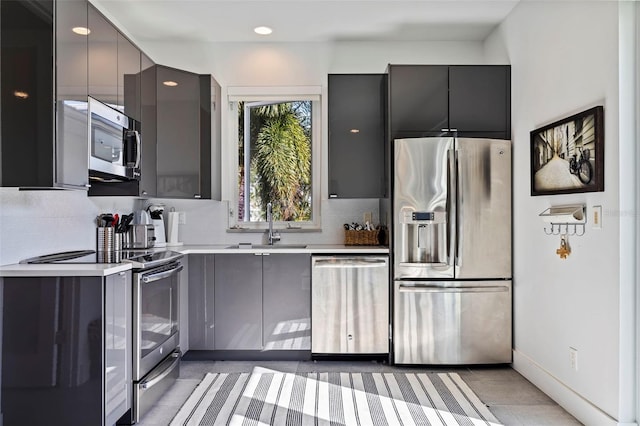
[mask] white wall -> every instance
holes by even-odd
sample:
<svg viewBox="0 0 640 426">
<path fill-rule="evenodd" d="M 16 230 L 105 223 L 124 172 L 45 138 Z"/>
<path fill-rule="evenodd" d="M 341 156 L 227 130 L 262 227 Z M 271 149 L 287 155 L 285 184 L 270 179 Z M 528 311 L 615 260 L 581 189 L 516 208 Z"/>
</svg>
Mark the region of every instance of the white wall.
<svg viewBox="0 0 640 426">
<path fill-rule="evenodd" d="M 128 197 L 87 197 L 86 191 L 55 190 L 39 191 L 19 191 L 15 188 L 0 188 L 0 265 L 15 263 L 23 259 L 39 255 L 62 251 L 88 249 L 96 249 L 96 217 L 101 213 L 119 213 L 120 215 L 130 213 L 135 207 L 135 199 Z"/>
<path fill-rule="evenodd" d="M 559 402 L 580 420 L 588 424 L 601 424 L 615 419 L 620 422 L 634 421 L 633 392 L 625 375 L 635 376 L 633 362 L 629 363 L 629 340 L 635 325 L 622 322 L 634 308 L 633 298 L 623 298 L 634 285 L 628 281 L 628 263 L 620 237 L 622 223 L 630 223 L 620 214 L 621 198 L 629 195 L 622 189 L 635 184 L 629 169 L 620 166 L 621 140 L 619 125 L 618 12 L 618 2 L 581 1 L 577 2 L 550 2 L 528 1 L 519 4 L 497 30 L 485 42 L 487 62 L 508 61 L 512 66 L 512 124 L 514 167 L 514 367 Z M 596 105 L 605 105 L 605 192 L 531 197 L 530 192 L 530 172 L 529 131 Z M 601 204 L 604 213 L 601 230 L 592 229 L 589 217 L 585 236 L 569 238 L 572 252 L 568 259 L 562 260 L 554 253 L 560 244 L 559 237 L 546 235 L 538 215 L 549 206 L 584 202 L 588 208 Z M 578 371 L 570 369 L 569 346 L 578 349 Z"/>
</svg>

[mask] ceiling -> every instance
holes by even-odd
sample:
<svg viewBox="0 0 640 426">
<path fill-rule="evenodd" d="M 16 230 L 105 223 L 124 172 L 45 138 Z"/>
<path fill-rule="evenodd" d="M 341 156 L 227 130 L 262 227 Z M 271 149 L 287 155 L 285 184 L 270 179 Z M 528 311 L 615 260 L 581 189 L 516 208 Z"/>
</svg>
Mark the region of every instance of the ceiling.
<svg viewBox="0 0 640 426">
<path fill-rule="evenodd" d="M 343 41 L 459 41 L 484 40 L 521 0 L 283 0 L 90 0 L 102 11 L 138 41 L 233 42 L 320 42 Z M 264 25 L 273 28 L 271 36 L 259 36 L 253 32 L 253 27 Z"/>
</svg>

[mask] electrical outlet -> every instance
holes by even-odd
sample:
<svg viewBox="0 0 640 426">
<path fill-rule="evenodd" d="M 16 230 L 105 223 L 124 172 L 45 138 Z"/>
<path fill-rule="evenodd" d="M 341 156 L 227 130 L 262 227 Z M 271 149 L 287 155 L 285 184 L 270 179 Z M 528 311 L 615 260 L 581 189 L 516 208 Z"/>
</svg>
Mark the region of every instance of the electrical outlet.
<svg viewBox="0 0 640 426">
<path fill-rule="evenodd" d="M 186 212 L 179 212 L 179 224 L 183 225 L 186 224 Z"/>
<path fill-rule="evenodd" d="M 602 206 L 597 205 L 599 206 L 593 206 L 592 209 L 591 219 L 592 221 L 592 228 L 595 229 L 602 229 Z"/>
<path fill-rule="evenodd" d="M 365 223 L 367 222 L 372 223 L 372 214 L 371 212 L 367 212 L 363 214 L 363 222 Z"/>
<path fill-rule="evenodd" d="M 570 365 L 573 370 L 576 371 L 578 370 L 578 350 L 572 347 L 569 347 L 569 353 Z"/>
</svg>

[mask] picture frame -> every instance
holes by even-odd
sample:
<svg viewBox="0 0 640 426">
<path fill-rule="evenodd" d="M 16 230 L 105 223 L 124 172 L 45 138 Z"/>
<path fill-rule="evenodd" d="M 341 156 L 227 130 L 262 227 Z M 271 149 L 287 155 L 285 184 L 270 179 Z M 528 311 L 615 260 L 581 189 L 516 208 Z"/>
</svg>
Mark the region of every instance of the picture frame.
<svg viewBox="0 0 640 426">
<path fill-rule="evenodd" d="M 530 132 L 531 176 L 531 196 L 604 191 L 604 111 L 603 106 L 597 106 L 534 130 Z"/>
</svg>

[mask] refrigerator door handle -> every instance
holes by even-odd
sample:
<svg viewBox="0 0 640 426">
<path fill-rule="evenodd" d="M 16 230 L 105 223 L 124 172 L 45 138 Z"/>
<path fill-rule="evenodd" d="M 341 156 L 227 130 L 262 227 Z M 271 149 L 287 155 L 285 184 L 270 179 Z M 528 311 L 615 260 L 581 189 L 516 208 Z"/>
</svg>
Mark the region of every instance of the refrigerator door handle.
<svg viewBox="0 0 640 426">
<path fill-rule="evenodd" d="M 446 204 L 447 220 L 446 237 L 446 242 L 447 264 L 453 267 L 453 262 L 455 255 L 455 246 L 454 242 L 455 236 L 455 223 L 454 218 L 456 214 L 456 203 L 451 201 L 455 199 L 456 195 L 454 191 L 456 184 L 455 173 L 454 166 L 455 168 L 454 152 L 452 148 L 447 151 L 447 171 Z"/>
<path fill-rule="evenodd" d="M 473 287 L 451 287 L 431 286 L 427 285 L 423 286 L 410 286 L 400 285 L 398 289 L 400 293 L 491 293 L 508 292 L 509 290 L 508 286 L 495 286 Z"/>
<path fill-rule="evenodd" d="M 454 238 L 455 240 L 454 247 L 455 267 L 460 265 L 459 249 L 460 245 L 460 235 L 461 233 L 459 228 L 460 224 L 460 212 L 462 209 L 462 200 L 460 196 L 461 191 L 459 186 L 461 181 L 460 174 L 458 154 L 459 151 L 456 148 L 455 155 L 455 162 L 454 166 L 455 170 L 454 177 L 455 175 L 455 212 Z"/>
</svg>

